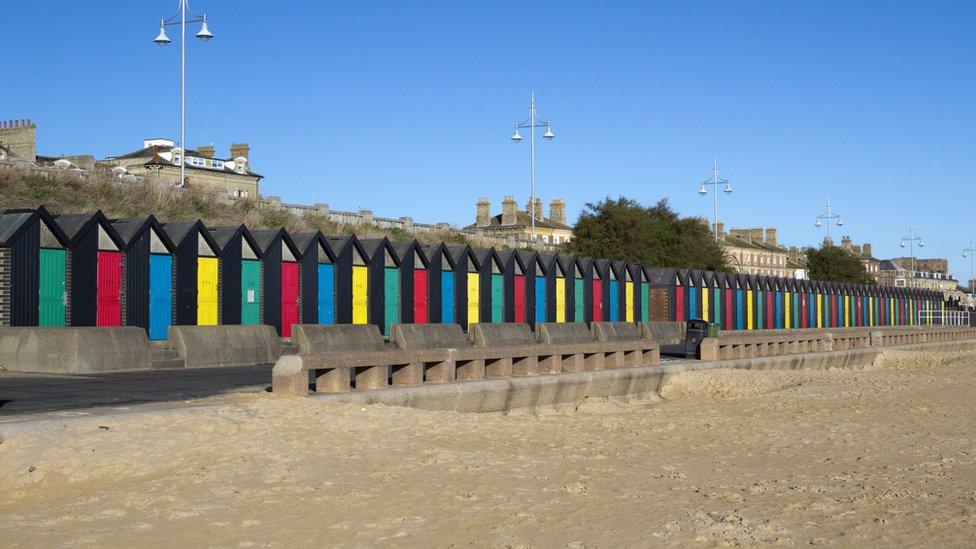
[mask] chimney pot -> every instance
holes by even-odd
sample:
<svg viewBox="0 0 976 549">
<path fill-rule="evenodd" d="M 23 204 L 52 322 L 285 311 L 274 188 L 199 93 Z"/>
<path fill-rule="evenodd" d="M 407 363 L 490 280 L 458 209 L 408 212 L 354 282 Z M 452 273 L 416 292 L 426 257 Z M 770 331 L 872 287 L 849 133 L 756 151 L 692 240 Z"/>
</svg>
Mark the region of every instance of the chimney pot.
<svg viewBox="0 0 976 549">
<path fill-rule="evenodd" d="M 502 204 L 502 216 L 501 225 L 508 226 L 514 226 L 517 222 L 517 212 L 518 206 L 514 196 L 509 195 L 504 197 Z"/>
<path fill-rule="evenodd" d="M 476 225 L 479 227 L 485 227 L 490 225 L 491 214 L 490 213 L 490 203 L 486 197 L 480 197 L 477 202 Z"/>
</svg>

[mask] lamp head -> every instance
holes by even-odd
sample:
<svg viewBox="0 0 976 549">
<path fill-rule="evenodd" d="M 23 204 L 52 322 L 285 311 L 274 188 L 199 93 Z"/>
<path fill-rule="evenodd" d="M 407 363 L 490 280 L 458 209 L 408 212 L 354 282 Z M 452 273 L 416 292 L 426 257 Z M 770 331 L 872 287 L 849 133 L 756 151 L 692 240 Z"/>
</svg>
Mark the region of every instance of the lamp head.
<svg viewBox="0 0 976 549">
<path fill-rule="evenodd" d="M 214 36 L 209 30 L 207 24 L 206 18 L 204 18 L 201 29 L 196 35 L 197 38 L 202 40 L 207 41 L 211 40 Z"/>
<path fill-rule="evenodd" d="M 844 225 L 844 223 L 842 219 L 838 219 L 836 223 L 837 227 L 838 225 L 839 227 Z"/>
<path fill-rule="evenodd" d="M 822 224 L 820 220 L 818 219 L 815 224 L 816 227 L 818 228 L 822 227 Z"/>
<path fill-rule="evenodd" d="M 925 246 L 923 245 L 925 245 L 923 241 L 919 241 L 918 246 L 920 247 L 920 248 Z"/>
<path fill-rule="evenodd" d="M 963 259 L 964 258 L 968 257 L 968 253 L 964 251 L 962 254 Z"/>
<path fill-rule="evenodd" d="M 171 41 L 166 34 L 163 24 L 161 22 L 159 34 L 157 36 L 154 40 L 154 44 L 155 43 L 160 46 L 164 46 L 170 43 Z"/>
<path fill-rule="evenodd" d="M 904 248 L 906 245 L 904 240 L 901 240 L 899 246 L 902 248 Z"/>
<path fill-rule="evenodd" d="M 733 190 L 730 184 L 727 183 L 725 187 L 723 192 L 727 195 L 728 195 L 732 194 Z"/>
<path fill-rule="evenodd" d="M 546 132 L 544 133 L 543 138 L 547 140 L 551 140 L 555 137 L 551 129 L 551 123 L 548 127 Z"/>
<path fill-rule="evenodd" d="M 701 196 L 705 196 L 707 193 L 707 191 L 704 184 L 701 184 L 699 189 L 698 192 Z"/>
<path fill-rule="evenodd" d="M 517 128 L 516 126 L 514 134 L 512 135 L 511 140 L 516 143 L 521 141 L 522 140 L 522 136 L 520 134 L 518 130 L 518 126 Z"/>
</svg>

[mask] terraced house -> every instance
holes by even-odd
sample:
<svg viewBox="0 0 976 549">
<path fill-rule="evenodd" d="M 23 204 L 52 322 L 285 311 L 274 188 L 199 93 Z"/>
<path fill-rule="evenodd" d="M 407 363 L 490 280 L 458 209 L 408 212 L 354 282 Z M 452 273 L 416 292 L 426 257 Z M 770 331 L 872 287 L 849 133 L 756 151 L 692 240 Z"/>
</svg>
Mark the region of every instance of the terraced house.
<svg viewBox="0 0 976 549">
<path fill-rule="evenodd" d="M 717 224 L 719 235 L 719 243 L 723 248 L 730 265 L 736 268 L 737 272 L 744 274 L 774 276 L 788 278 L 804 278 L 803 266 L 789 259 L 789 250 L 778 245 L 776 238 L 777 233 L 775 228 L 733 228 L 726 234 L 723 222 Z"/>
</svg>

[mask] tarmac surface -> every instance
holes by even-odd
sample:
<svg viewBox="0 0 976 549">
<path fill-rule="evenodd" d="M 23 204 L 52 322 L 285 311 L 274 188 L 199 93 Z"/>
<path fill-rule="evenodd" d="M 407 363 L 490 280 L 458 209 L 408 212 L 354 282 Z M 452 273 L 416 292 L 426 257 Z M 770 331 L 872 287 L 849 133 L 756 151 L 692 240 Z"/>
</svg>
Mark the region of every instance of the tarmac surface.
<svg viewBox="0 0 976 549">
<path fill-rule="evenodd" d="M 129 406 L 152 403 L 177 402 L 236 392 L 259 392 L 270 388 L 272 365 L 198 369 L 178 369 L 84 375 L 63 375 L 0 373 L 0 421 L 21 415 L 89 408 Z"/>
</svg>

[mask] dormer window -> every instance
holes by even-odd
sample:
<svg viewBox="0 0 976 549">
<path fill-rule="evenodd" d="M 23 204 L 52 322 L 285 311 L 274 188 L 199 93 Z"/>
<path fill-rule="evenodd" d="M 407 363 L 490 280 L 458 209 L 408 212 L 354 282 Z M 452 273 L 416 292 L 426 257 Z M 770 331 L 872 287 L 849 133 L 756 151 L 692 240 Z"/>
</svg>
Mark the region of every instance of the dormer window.
<svg viewBox="0 0 976 549">
<path fill-rule="evenodd" d="M 247 159 L 244 157 L 238 157 L 234 159 L 235 163 L 235 168 L 237 172 L 242 173 L 247 173 Z"/>
<path fill-rule="evenodd" d="M 221 160 L 217 160 L 213 159 L 215 160 L 211 160 L 211 167 L 215 169 L 223 169 L 224 167 L 224 162 Z"/>
<path fill-rule="evenodd" d="M 188 163 L 191 165 L 199 167 L 203 167 L 204 165 L 204 161 L 202 158 L 194 157 L 188 157 Z"/>
</svg>

